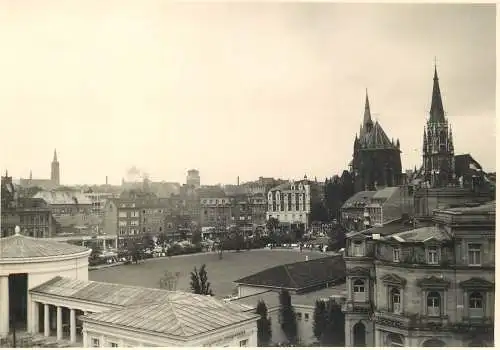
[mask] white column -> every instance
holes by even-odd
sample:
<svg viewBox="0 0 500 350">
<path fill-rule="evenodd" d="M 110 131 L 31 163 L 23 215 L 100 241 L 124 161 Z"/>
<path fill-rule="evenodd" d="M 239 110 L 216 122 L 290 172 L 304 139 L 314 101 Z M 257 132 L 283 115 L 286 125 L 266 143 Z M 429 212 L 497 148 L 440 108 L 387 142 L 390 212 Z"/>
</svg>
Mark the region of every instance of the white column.
<svg viewBox="0 0 500 350">
<path fill-rule="evenodd" d="M 44 304 L 44 335 L 45 337 L 49 337 L 50 333 L 50 329 L 49 308 L 49 304 Z"/>
<path fill-rule="evenodd" d="M 83 338 L 83 348 L 85 348 L 89 347 L 88 344 L 88 337 L 87 332 L 84 328 L 82 332 Z"/>
<path fill-rule="evenodd" d="M 71 343 L 75 343 L 76 341 L 76 324 L 75 309 L 70 309 L 70 341 Z"/>
<path fill-rule="evenodd" d="M 379 330 L 375 330 L 375 342 L 373 346 L 376 347 L 380 347 L 382 346 L 381 341 L 381 335 Z"/>
<path fill-rule="evenodd" d="M 7 336 L 9 332 L 9 325 L 10 321 L 9 314 L 9 281 L 8 276 L 0 276 L 0 338 L 3 338 Z"/>
<path fill-rule="evenodd" d="M 37 302 L 32 302 L 32 311 L 31 309 L 32 324 L 31 333 L 36 334 L 39 332 L 39 314 L 40 310 L 39 305 L 41 305 Z"/>
<path fill-rule="evenodd" d="M 57 306 L 57 340 L 61 340 L 62 338 L 62 308 L 59 306 Z"/>
</svg>

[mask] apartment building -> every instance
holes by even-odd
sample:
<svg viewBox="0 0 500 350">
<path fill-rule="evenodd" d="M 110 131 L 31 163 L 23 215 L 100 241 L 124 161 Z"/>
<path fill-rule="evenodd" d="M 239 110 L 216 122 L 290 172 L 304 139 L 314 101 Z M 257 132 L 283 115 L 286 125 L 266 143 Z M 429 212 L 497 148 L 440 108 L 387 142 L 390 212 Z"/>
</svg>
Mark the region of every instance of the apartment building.
<svg viewBox="0 0 500 350">
<path fill-rule="evenodd" d="M 347 299 L 344 306 L 346 317 L 346 346 L 394 346 L 407 347 L 430 346 L 493 346 L 495 263 L 495 201 L 480 206 L 435 210 L 431 222 L 400 221 L 347 234 L 345 259 L 346 265 Z"/>
</svg>

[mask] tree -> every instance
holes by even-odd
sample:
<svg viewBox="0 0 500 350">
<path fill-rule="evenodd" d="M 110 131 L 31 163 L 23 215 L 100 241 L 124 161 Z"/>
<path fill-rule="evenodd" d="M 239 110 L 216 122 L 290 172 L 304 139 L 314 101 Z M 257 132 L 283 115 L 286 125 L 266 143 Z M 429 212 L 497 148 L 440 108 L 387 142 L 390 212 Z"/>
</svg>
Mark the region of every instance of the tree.
<svg viewBox="0 0 500 350">
<path fill-rule="evenodd" d="M 161 289 L 167 289 L 165 290 L 175 291 L 177 286 L 178 279 L 180 275 L 180 272 L 173 273 L 169 271 L 165 271 L 164 276 L 160 279 L 159 283 Z"/>
<path fill-rule="evenodd" d="M 257 338 L 258 336 L 258 347 L 269 345 L 272 336 L 271 321 L 268 317 L 268 312 L 267 307 L 264 301 L 260 300 L 257 305 L 256 309 L 256 313 L 262 317 L 257 321 L 258 331 Z"/>
<path fill-rule="evenodd" d="M 313 332 L 315 337 L 321 342 L 323 333 L 326 327 L 327 321 L 326 303 L 322 300 L 317 300 L 315 305 L 313 325 Z"/>
<path fill-rule="evenodd" d="M 197 245 L 201 243 L 202 239 L 201 238 L 201 231 L 199 229 L 195 229 L 192 235 L 191 241 L 193 245 Z"/>
<path fill-rule="evenodd" d="M 138 263 L 142 256 L 141 248 L 141 244 L 136 240 L 131 238 L 127 240 L 127 245 L 126 249 L 128 254 L 136 264 Z"/>
<path fill-rule="evenodd" d="M 207 265 L 203 264 L 198 272 L 196 266 L 191 273 L 191 280 L 190 284 L 192 292 L 196 294 L 207 295 L 213 296 L 212 288 L 211 290 L 208 280 L 206 269 L 206 266 Z"/>
<path fill-rule="evenodd" d="M 287 290 L 282 289 L 279 295 L 280 305 L 280 310 L 279 310 L 281 318 L 280 321 L 282 329 L 290 344 L 296 344 L 297 340 L 297 328 L 296 315 L 293 307 L 291 303 L 291 296 Z"/>
<path fill-rule="evenodd" d="M 278 228 L 280 223 L 278 219 L 273 217 L 270 217 L 267 222 L 266 225 L 266 226 L 269 231 L 273 232 Z"/>
<path fill-rule="evenodd" d="M 327 305 L 327 310 L 326 325 L 323 334 L 322 333 L 321 345 L 326 346 L 345 347 L 345 316 L 341 309 L 341 305 L 334 300 L 330 300 Z"/>
</svg>

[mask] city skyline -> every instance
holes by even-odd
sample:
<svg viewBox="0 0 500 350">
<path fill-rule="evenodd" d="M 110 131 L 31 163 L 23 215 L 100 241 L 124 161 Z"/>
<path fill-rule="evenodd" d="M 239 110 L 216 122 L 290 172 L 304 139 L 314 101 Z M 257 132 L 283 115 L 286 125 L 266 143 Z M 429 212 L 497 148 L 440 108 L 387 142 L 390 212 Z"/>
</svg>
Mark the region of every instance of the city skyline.
<svg viewBox="0 0 500 350">
<path fill-rule="evenodd" d="M 10 131 L 1 138 L 0 147 L 7 150 L 0 165 L 15 177 L 28 178 L 31 170 L 34 178 L 49 178 L 53 150 L 57 148 L 62 184 L 103 184 L 107 175 L 111 184 L 118 184 L 132 165 L 151 175 L 151 179 L 184 183 L 187 169 L 198 168 L 203 184 L 252 181 L 261 176 L 300 179 L 304 174 L 322 181 L 347 169 L 352 156 L 354 137 L 363 118 L 365 94 L 367 88 L 373 117 L 379 121 L 390 138 L 401 141 L 403 170 L 422 164 L 422 137 L 430 106 L 435 56 L 445 110 L 453 131 L 455 154 L 470 153 L 488 171 L 495 171 L 496 8 L 494 4 L 418 4 L 252 3 L 166 3 L 162 1 L 78 2 L 46 1 L 39 3 L 0 3 L 0 38 L 5 44 L 5 54 L 0 57 L 0 115 Z"/>
</svg>

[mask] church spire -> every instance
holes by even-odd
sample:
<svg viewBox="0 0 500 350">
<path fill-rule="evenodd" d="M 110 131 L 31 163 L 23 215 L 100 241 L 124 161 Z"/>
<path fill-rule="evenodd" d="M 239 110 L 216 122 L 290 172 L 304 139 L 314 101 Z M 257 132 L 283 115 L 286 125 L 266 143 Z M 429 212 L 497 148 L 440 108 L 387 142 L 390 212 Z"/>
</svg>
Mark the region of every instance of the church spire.
<svg viewBox="0 0 500 350">
<path fill-rule="evenodd" d="M 365 127 L 369 124 L 372 125 L 373 123 L 371 117 L 370 107 L 367 89 L 366 90 L 366 97 L 365 104 L 364 119 L 363 123 Z"/>
<path fill-rule="evenodd" d="M 54 151 L 53 162 L 57 162 L 57 153 L 55 148 Z"/>
<path fill-rule="evenodd" d="M 441 94 L 440 89 L 436 62 L 433 68 L 435 68 L 433 82 L 433 86 L 432 97 L 429 121 L 435 123 L 445 123 L 444 111 Z"/>
</svg>

